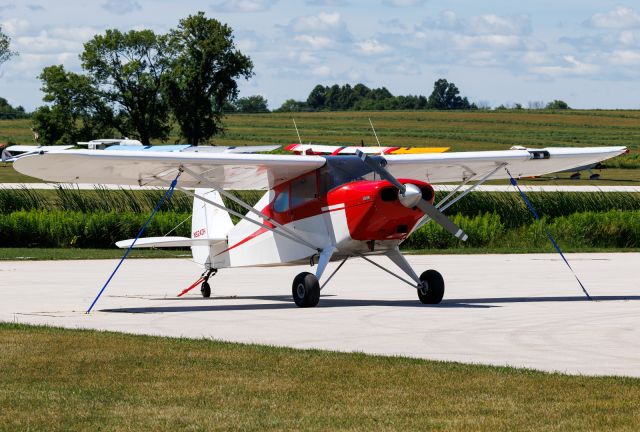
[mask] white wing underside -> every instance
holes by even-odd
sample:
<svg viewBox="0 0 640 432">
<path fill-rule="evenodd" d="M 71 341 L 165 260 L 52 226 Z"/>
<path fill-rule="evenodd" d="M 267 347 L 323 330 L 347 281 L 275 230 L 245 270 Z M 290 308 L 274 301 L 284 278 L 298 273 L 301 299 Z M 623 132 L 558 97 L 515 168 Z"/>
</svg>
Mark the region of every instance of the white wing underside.
<svg viewBox="0 0 640 432">
<path fill-rule="evenodd" d="M 53 152 L 24 157 L 13 164 L 20 173 L 50 181 L 72 183 L 88 183 L 130 185 L 166 185 L 166 181 L 175 178 L 181 166 L 200 174 L 224 189 L 265 190 L 323 166 L 326 162 L 326 158 L 319 156 L 268 155 L 258 154 L 211 154 L 201 153 L 183 154 L 179 153 L 153 154 L 123 151 L 110 153 L 81 150 L 69 150 L 62 152 Z M 596 163 L 624 153 L 626 147 L 591 147 L 587 148 L 552 148 L 536 150 L 548 152 L 549 158 L 535 159 L 530 150 L 519 150 L 391 155 L 385 156 L 388 170 L 396 177 L 416 179 L 434 183 L 460 182 L 472 178 L 477 179 L 503 165 L 516 177 L 536 176 Z M 180 176 L 180 185 L 187 187 L 206 186 L 186 172 Z M 509 178 L 506 171 L 499 169 L 491 179 Z"/>
</svg>

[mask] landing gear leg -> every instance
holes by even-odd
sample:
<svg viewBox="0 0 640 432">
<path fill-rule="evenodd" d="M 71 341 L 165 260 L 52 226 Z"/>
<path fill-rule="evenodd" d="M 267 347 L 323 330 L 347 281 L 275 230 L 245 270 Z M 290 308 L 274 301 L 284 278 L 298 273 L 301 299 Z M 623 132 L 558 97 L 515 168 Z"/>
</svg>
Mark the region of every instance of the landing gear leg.
<svg viewBox="0 0 640 432">
<path fill-rule="evenodd" d="M 212 269 L 208 269 L 203 276 L 204 280 L 201 285 L 201 289 L 200 290 L 203 298 L 209 298 L 211 295 L 211 288 L 209 283 L 208 282 L 209 278 L 217 273 L 217 269 L 213 268 Z"/>
</svg>

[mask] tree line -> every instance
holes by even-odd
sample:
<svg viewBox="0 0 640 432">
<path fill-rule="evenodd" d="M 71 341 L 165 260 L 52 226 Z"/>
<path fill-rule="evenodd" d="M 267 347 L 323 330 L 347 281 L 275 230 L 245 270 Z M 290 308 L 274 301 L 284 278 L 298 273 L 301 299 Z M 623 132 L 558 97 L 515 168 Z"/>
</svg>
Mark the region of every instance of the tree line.
<svg viewBox="0 0 640 432">
<path fill-rule="evenodd" d="M 478 108 L 474 103 L 470 103 L 467 97 L 460 96 L 460 92 L 455 84 L 444 79 L 439 79 L 434 83 L 434 87 L 430 96 L 417 95 L 395 96 L 385 87 L 372 89 L 361 83 L 352 86 L 348 84 L 341 86 L 337 84 L 330 86 L 316 85 L 305 101 L 287 100 L 275 111 L 284 112 L 309 111 L 377 110 L 420 110 L 425 109 L 448 110 L 470 110 Z"/>
</svg>

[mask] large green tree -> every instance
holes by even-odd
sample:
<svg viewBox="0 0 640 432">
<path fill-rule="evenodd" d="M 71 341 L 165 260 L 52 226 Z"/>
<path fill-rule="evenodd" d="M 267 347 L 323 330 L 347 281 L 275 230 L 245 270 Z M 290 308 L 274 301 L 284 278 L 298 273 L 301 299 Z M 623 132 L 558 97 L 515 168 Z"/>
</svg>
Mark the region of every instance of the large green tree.
<svg viewBox="0 0 640 432">
<path fill-rule="evenodd" d="M 470 104 L 467 98 L 459 96 L 460 92 L 456 85 L 452 82 L 450 83 L 445 79 L 440 79 L 435 82 L 433 91 L 429 97 L 427 103 L 427 107 L 431 109 L 445 110 L 468 109 L 474 108 L 473 104 Z"/>
<path fill-rule="evenodd" d="M 44 68 L 39 78 L 42 82 L 41 90 L 44 94 L 43 100 L 51 105 L 40 106 L 34 113 L 33 118 L 34 127 L 40 133 L 40 142 L 44 144 L 67 144 L 76 142 L 80 140 L 88 140 L 103 136 L 111 132 L 110 126 L 113 122 L 113 113 L 111 109 L 103 100 L 92 79 L 88 76 L 65 71 L 63 65 L 55 65 Z"/>
<path fill-rule="evenodd" d="M 100 97 L 106 105 L 113 108 L 112 125 L 124 135 L 131 135 L 140 139 L 143 144 L 149 144 L 152 138 L 166 139 L 170 130 L 168 106 L 161 93 L 161 87 L 170 64 L 168 55 L 168 37 L 164 35 L 157 35 L 151 30 L 132 30 L 125 33 L 113 29 L 106 31 L 104 35 L 97 35 L 84 45 L 84 50 L 81 56 L 82 66 L 91 76 Z"/>
<path fill-rule="evenodd" d="M 215 134 L 222 130 L 221 120 L 225 103 L 236 100 L 238 94 L 237 79 L 242 77 L 247 78 L 252 76 L 253 64 L 249 58 L 236 49 L 231 28 L 214 19 L 207 18 L 202 11 L 179 21 L 178 27 L 169 34 L 169 44 L 172 57 L 170 73 L 166 77 L 164 86 L 166 98 L 179 125 L 182 136 L 191 144 L 197 145 L 207 141 Z"/>
</svg>

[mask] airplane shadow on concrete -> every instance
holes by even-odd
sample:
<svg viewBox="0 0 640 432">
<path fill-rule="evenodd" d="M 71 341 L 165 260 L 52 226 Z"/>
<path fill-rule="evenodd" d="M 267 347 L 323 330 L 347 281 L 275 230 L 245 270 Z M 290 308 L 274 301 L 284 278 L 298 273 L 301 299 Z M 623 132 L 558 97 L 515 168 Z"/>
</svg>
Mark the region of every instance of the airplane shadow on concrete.
<svg viewBox="0 0 640 432">
<path fill-rule="evenodd" d="M 165 298 L 159 298 L 151 300 L 190 302 L 188 305 L 157 306 L 122 308 L 102 309 L 101 312 L 124 313 L 161 313 L 184 312 L 262 310 L 271 310 L 296 308 L 290 295 L 274 295 L 272 296 L 234 296 L 203 298 L 199 297 Z M 360 299 L 340 299 L 333 295 L 322 295 L 317 308 L 379 306 L 396 307 L 428 307 L 451 308 L 491 308 L 497 306 L 466 304 L 448 301 L 437 305 L 424 305 L 417 300 L 382 300 Z M 272 303 L 248 304 L 223 304 L 224 300 L 251 300 L 268 301 Z"/>
<path fill-rule="evenodd" d="M 151 299 L 164 301 L 168 300 L 189 303 L 184 305 L 137 307 L 125 308 L 102 309 L 101 312 L 122 313 L 165 313 L 188 312 L 266 310 L 288 309 L 296 307 L 290 296 L 280 295 L 273 296 L 235 296 L 204 298 L 199 297 L 167 298 Z M 390 307 L 453 308 L 470 308 L 479 309 L 501 307 L 500 304 L 520 303 L 571 302 L 588 302 L 585 296 L 509 297 L 450 299 L 446 299 L 437 305 L 423 305 L 417 300 L 381 300 L 359 299 L 347 299 L 331 298 L 335 295 L 323 295 L 317 308 L 350 307 L 368 307 L 375 306 Z M 635 301 L 640 300 L 640 296 L 591 296 L 596 302 L 609 301 Z M 249 304 L 225 304 L 224 300 L 251 300 L 268 301 L 271 303 Z"/>
</svg>

